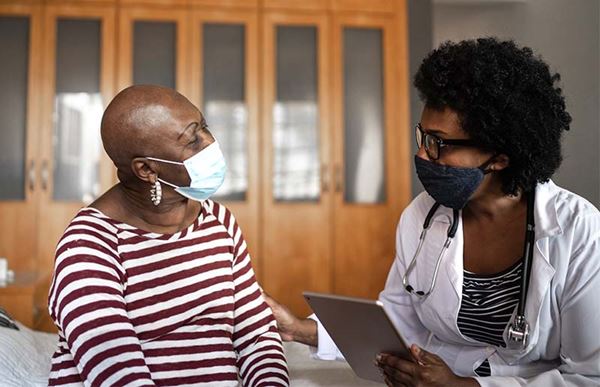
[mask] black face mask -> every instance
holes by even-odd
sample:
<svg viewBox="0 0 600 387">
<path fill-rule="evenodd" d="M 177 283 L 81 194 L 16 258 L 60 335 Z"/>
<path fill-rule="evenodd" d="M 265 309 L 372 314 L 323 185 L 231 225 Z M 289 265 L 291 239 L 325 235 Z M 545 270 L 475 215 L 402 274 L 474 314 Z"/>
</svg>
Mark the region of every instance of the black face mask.
<svg viewBox="0 0 600 387">
<path fill-rule="evenodd" d="M 419 179 L 428 193 L 434 200 L 442 205 L 453 209 L 460 210 L 465 207 L 470 198 L 482 182 L 486 173 L 485 168 L 490 164 L 491 159 L 484 163 L 482 166 L 473 168 L 465 168 L 440 165 L 421 158 L 415 155 L 415 165 L 417 174 Z"/>
</svg>

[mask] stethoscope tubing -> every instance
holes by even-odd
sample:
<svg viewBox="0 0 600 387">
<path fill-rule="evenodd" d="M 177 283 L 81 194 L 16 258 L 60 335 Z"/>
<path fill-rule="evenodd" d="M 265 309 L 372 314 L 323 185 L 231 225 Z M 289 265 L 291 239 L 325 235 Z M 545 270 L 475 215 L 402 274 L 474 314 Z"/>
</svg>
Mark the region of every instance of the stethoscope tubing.
<svg viewBox="0 0 600 387">
<path fill-rule="evenodd" d="M 429 211 L 424 221 L 423 228 L 419 238 L 419 243 L 411 261 L 402 279 L 403 286 L 407 292 L 414 295 L 423 302 L 434 290 L 441 261 L 456 234 L 459 222 L 459 211 L 453 208 L 453 217 L 447 232 L 447 238 L 437 258 L 431 282 L 429 288 L 426 292 L 414 289 L 408 282 L 408 278 L 410 274 L 415 268 L 417 259 L 425 242 L 426 236 L 428 232 L 435 214 L 440 206 L 436 201 Z M 525 318 L 525 309 L 534 248 L 535 236 L 534 210 L 535 198 L 535 189 L 527 195 L 527 216 L 526 231 L 523 255 L 523 271 L 521 277 L 520 291 L 516 317 L 515 320 L 523 323 L 528 328 L 528 324 Z M 527 344 L 527 340 L 523 340 L 523 345 Z M 450 221 L 450 216 L 446 216 Z"/>
</svg>

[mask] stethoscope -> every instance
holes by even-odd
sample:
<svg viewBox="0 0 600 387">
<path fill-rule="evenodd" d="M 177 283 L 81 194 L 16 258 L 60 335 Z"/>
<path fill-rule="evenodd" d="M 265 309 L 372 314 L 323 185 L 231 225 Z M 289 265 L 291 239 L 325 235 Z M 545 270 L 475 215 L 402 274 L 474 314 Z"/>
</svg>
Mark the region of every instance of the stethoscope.
<svg viewBox="0 0 600 387">
<path fill-rule="evenodd" d="M 513 322 L 509 324 L 508 331 L 508 347 L 514 349 L 525 348 L 528 343 L 530 326 L 525 317 L 526 296 L 529 282 L 534 245 L 535 230 L 534 217 L 534 212 L 535 192 L 531 192 L 527 198 L 527 216 L 526 233 L 524 247 L 523 273 L 521 277 L 520 292 L 516 316 Z M 433 218 L 440 205 L 437 201 L 429 211 L 425 219 L 417 248 L 413 257 L 402 279 L 402 284 L 406 291 L 423 301 L 433 292 L 435 285 L 441 261 L 449 247 L 456 233 L 459 222 L 459 210 L 453 210 L 453 215 L 451 221 L 449 215 L 444 214 L 450 224 L 447 231 L 447 237 L 437 259 L 429 288 L 427 291 L 415 290 L 408 282 L 408 278 L 415 267 L 417 258 L 423 246 Z"/>
</svg>

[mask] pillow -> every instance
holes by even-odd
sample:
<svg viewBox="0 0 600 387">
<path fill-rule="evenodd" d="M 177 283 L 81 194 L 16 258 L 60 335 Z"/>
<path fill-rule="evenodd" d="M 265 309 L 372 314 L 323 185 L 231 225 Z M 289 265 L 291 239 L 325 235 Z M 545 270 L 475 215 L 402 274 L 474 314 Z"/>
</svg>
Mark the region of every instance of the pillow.
<svg viewBox="0 0 600 387">
<path fill-rule="evenodd" d="M 14 321 L 8 314 L 4 309 L 0 308 L 0 327 L 3 327 L 11 329 L 19 330 L 18 326 L 16 325 Z"/>
</svg>

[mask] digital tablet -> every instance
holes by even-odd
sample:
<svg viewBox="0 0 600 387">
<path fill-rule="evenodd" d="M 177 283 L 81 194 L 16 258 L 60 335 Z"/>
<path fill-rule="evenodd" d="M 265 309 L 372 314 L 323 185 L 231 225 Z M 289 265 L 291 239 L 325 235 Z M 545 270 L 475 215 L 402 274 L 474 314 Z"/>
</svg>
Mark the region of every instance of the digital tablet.
<svg viewBox="0 0 600 387">
<path fill-rule="evenodd" d="M 357 376 L 374 381 L 383 382 L 383 378 L 378 367 L 374 365 L 375 356 L 380 353 L 389 353 L 412 361 L 408 348 L 401 336 L 394 327 L 381 302 L 377 301 L 310 292 L 304 292 L 303 295 L 325 329 L 329 334 Z"/>
</svg>

